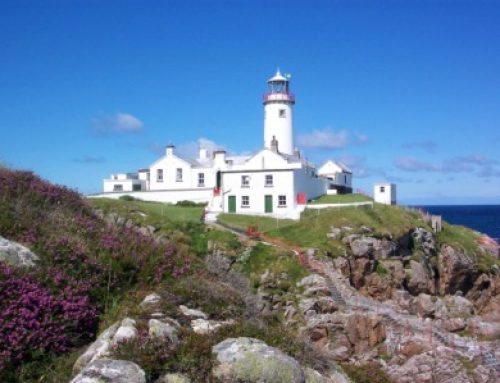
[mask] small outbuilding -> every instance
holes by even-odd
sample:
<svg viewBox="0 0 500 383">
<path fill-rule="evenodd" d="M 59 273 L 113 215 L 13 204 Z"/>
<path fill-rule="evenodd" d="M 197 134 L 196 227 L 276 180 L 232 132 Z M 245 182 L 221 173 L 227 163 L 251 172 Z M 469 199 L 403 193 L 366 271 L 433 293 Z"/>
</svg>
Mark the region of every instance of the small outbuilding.
<svg viewBox="0 0 500 383">
<path fill-rule="evenodd" d="M 390 183 L 378 183 L 374 185 L 374 192 L 373 194 L 375 202 L 384 204 L 389 205 L 396 205 L 397 202 L 396 197 L 396 184 Z"/>
</svg>

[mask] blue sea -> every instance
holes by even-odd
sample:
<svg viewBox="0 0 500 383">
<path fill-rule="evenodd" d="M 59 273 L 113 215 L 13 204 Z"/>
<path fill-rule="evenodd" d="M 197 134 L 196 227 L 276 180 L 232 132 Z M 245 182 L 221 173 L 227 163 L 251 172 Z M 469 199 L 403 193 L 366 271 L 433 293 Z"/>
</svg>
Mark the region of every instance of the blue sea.
<svg viewBox="0 0 500 383">
<path fill-rule="evenodd" d="M 500 237 L 500 205 L 429 205 L 427 206 L 417 206 L 421 209 L 435 215 L 442 215 L 443 219 L 449 223 L 466 226 L 488 235 L 493 238 L 498 242 Z"/>
</svg>

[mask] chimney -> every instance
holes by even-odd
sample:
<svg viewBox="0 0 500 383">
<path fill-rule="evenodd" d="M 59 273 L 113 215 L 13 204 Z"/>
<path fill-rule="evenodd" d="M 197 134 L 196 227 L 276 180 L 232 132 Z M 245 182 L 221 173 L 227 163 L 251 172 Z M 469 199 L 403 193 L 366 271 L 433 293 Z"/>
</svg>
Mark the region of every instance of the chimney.
<svg viewBox="0 0 500 383">
<path fill-rule="evenodd" d="M 226 151 L 224 150 L 218 150 L 213 152 L 214 159 L 214 163 L 218 166 L 225 164 L 226 156 Z"/>
<path fill-rule="evenodd" d="M 278 153 L 278 142 L 275 137 L 274 135 L 273 138 L 271 141 L 271 149 L 274 153 Z"/>
<path fill-rule="evenodd" d="M 199 150 L 199 159 L 202 160 L 206 160 L 207 158 L 207 149 L 205 148 L 200 147 Z"/>
<path fill-rule="evenodd" d="M 170 157 L 171 156 L 172 156 L 174 152 L 174 148 L 175 146 L 171 143 L 167 145 L 166 150 L 166 155 Z"/>
<path fill-rule="evenodd" d="M 301 157 L 301 153 L 299 149 L 297 148 L 295 148 L 294 151 L 294 156 L 295 156 L 300 159 Z"/>
</svg>

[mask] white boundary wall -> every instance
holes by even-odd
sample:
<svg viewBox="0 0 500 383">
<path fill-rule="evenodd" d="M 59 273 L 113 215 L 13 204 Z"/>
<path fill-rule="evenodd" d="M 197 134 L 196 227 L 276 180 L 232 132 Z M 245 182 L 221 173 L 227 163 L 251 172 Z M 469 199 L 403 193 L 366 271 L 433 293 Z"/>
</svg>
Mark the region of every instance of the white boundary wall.
<svg viewBox="0 0 500 383">
<path fill-rule="evenodd" d="M 198 188 L 194 189 L 175 190 L 161 191 L 152 191 L 130 192 L 103 193 L 91 195 L 88 195 L 87 198 L 106 198 L 117 199 L 122 196 L 128 195 L 143 201 L 149 201 L 169 203 L 176 203 L 180 201 L 187 200 L 199 203 L 208 203 L 212 198 L 213 192 L 212 188 Z"/>
</svg>

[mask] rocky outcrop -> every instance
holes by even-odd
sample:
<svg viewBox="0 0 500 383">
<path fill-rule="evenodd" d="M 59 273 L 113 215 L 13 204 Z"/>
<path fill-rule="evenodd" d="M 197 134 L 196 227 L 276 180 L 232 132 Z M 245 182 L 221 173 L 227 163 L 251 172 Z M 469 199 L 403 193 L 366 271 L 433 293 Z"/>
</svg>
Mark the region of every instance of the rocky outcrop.
<svg viewBox="0 0 500 383">
<path fill-rule="evenodd" d="M 436 244 L 435 239 L 433 233 L 423 228 L 414 228 L 410 233 L 410 247 L 414 250 L 420 250 L 428 256 L 434 256 L 436 253 Z"/>
<path fill-rule="evenodd" d="M 373 259 L 384 259 L 396 255 L 397 249 L 397 244 L 387 239 L 378 239 L 373 237 L 355 234 L 351 234 L 343 239 L 344 243 L 348 244 L 354 257 L 357 258 L 361 257 Z"/>
<path fill-rule="evenodd" d="M 101 359 L 92 362 L 71 381 L 71 383 L 141 383 L 146 383 L 145 372 L 135 363 L 128 361 L 108 359 Z"/>
<path fill-rule="evenodd" d="M 428 266 L 422 263 L 410 260 L 410 268 L 407 274 L 406 279 L 406 286 L 409 292 L 413 295 L 417 295 L 421 293 L 431 293 L 435 292 L 434 282 L 431 278 L 431 274 Z"/>
<path fill-rule="evenodd" d="M 500 277 L 495 275 L 481 274 L 476 280 L 467 294 L 467 298 L 473 301 L 478 313 L 482 315 L 486 319 L 493 321 L 500 322 Z"/>
<path fill-rule="evenodd" d="M 441 249 L 438 255 L 439 287 L 439 292 L 441 295 L 450 294 L 454 294 L 459 291 L 465 294 L 471 287 L 479 274 L 477 267 L 473 260 L 463 253 L 456 250 L 452 247 L 445 244 Z"/>
<path fill-rule="evenodd" d="M 34 267 L 39 258 L 36 254 L 32 252 L 26 247 L 16 242 L 8 240 L 0 236 L 0 260 L 13 266 Z"/>
<path fill-rule="evenodd" d="M 159 378 L 155 383 L 191 383 L 191 381 L 186 375 L 177 373 L 169 373 Z"/>
</svg>

